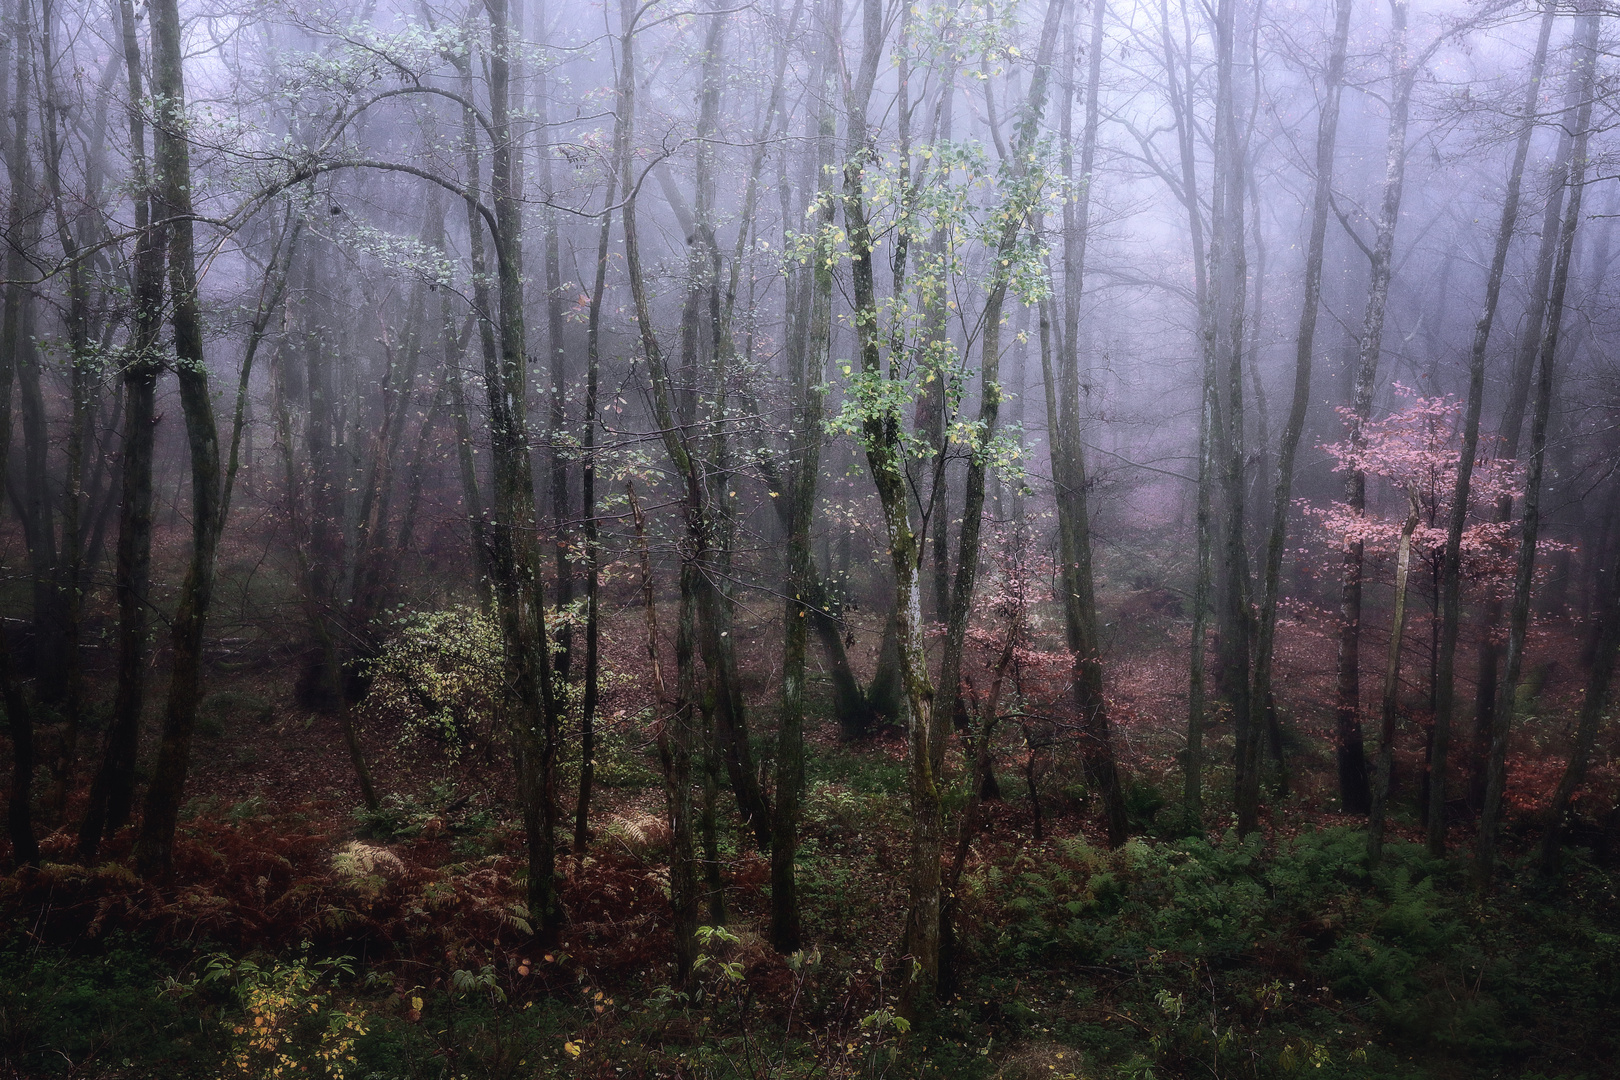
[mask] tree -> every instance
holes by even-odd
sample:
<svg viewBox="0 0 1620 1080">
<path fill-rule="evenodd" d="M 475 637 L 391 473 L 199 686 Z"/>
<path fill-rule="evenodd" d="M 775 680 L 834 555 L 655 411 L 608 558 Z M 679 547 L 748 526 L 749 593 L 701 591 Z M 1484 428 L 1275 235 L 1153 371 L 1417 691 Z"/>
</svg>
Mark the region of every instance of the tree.
<svg viewBox="0 0 1620 1080">
<path fill-rule="evenodd" d="M 1530 616 L 1530 600 L 1540 526 L 1541 498 L 1553 380 L 1576 230 L 1581 218 L 1597 66 L 1598 14 L 1588 11 L 1581 15 L 1576 73 L 1572 81 L 1572 95 L 1577 103 L 1561 182 L 1570 188 L 1558 234 L 1558 248 L 1537 357 L 1537 380 L 1516 572 L 1504 673 L 1492 721 L 1485 801 L 1481 814 L 1474 872 L 1477 886 L 1483 893 L 1491 887 L 1496 855 L 1496 838 L 1506 777 L 1506 751 Z"/>
<path fill-rule="evenodd" d="M 1443 524 L 1456 519 L 1448 501 L 1456 496 L 1456 477 L 1462 467 L 1458 445 L 1467 437 L 1462 407 L 1452 398 L 1425 398 L 1396 383 L 1395 387 L 1411 404 L 1381 420 L 1358 423 L 1352 408 L 1339 408 L 1348 436 L 1344 441 L 1324 446 L 1339 472 L 1380 480 L 1408 510 L 1395 519 L 1369 513 L 1364 485 L 1360 507 L 1347 501 L 1305 510 L 1327 534 L 1331 548 L 1342 551 L 1358 544 L 1364 555 L 1394 554 L 1395 563 L 1390 638 L 1380 701 L 1380 734 L 1369 809 L 1369 858 L 1375 864 L 1381 857 L 1388 807 L 1399 706 L 1398 692 L 1410 565 L 1415 558 L 1438 566 L 1449 546 L 1449 529 Z M 1499 522 L 1473 522 L 1458 539 L 1459 567 L 1473 580 L 1503 578 L 1512 553 L 1512 538 Z M 1476 499 L 1493 502 L 1498 496 L 1511 498 L 1517 484 L 1511 464 L 1487 457 L 1473 475 L 1470 490 Z"/>
<path fill-rule="evenodd" d="M 1027 101 L 1023 105 L 1014 143 L 1001 165 L 1001 197 L 992 217 L 996 231 L 986 300 L 981 320 L 980 373 L 980 405 L 965 481 L 956 575 L 953 581 L 941 661 L 940 696 L 934 704 L 943 723 L 955 717 L 960 687 L 963 646 L 977 581 L 986 478 L 993 466 L 1001 400 L 1001 333 L 1007 297 L 1021 256 L 1020 237 L 1039 200 L 1046 175 L 1040 167 L 1031 168 L 1046 101 L 1048 77 L 1063 9 L 1062 0 L 1052 0 L 1045 15 Z M 1118 792 L 1117 776 L 1113 767 L 1096 658 L 1087 654 L 1076 651 L 1077 679 L 1085 680 L 1096 673 L 1096 686 L 1076 691 L 1077 703 L 1091 730 L 1100 731 L 1102 737 L 1091 736 L 1094 747 L 1086 758 L 1095 783 L 1106 792 Z M 932 738 L 936 772 L 943 766 L 943 726 Z M 1074 551 L 1074 574 L 1089 573 L 1089 558 L 1082 568 L 1078 550 Z M 1079 596 L 1065 605 L 1085 604 Z M 1108 804 L 1122 806 L 1116 794 Z M 1089 586 L 1074 582 L 1075 592 Z"/>
<path fill-rule="evenodd" d="M 12 747 L 12 783 L 8 805 L 8 834 L 13 846 L 13 860 L 22 866 L 38 859 L 38 846 L 33 827 L 31 803 L 34 766 L 34 725 L 29 705 L 23 695 L 12 660 L 8 631 L 0 626 L 0 685 Z M 28 155 L 26 93 L 29 85 L 27 55 L 20 55 L 15 43 L 28 40 L 21 32 L 25 0 L 19 0 L 9 14 L 13 27 L 0 66 L 0 106 L 8 103 L 10 85 L 8 65 L 15 65 L 15 97 L 3 113 L 15 121 L 5 132 L 5 163 L 11 190 L 7 220 L 7 235 L 21 237 L 30 210 L 26 198 L 32 192 L 31 165 Z M 0 311 L 0 467 L 6 464 L 12 439 L 14 382 L 26 342 L 27 296 L 23 283 L 27 273 L 27 248 L 21 243 L 10 243 L 7 252 L 3 307 Z"/>
<path fill-rule="evenodd" d="M 1056 379 L 1052 370 L 1046 320 L 1042 322 L 1042 367 L 1059 533 L 1060 574 L 1066 638 L 1073 668 L 1071 684 L 1077 710 L 1084 726 L 1084 759 L 1089 779 L 1102 793 L 1110 845 L 1124 843 L 1126 826 L 1124 800 L 1115 759 L 1103 686 L 1092 565 L 1086 467 L 1081 439 L 1079 355 L 1080 309 L 1090 228 L 1090 192 L 1096 163 L 1105 5 L 1102 0 L 1093 0 L 1092 5 L 1079 176 L 1072 172 L 1072 75 L 1065 92 L 1060 122 L 1062 163 L 1068 189 L 1063 212 L 1063 314 Z"/>
<path fill-rule="evenodd" d="M 1389 58 L 1390 102 L 1383 195 L 1372 247 L 1363 249 L 1369 258 L 1371 276 L 1359 342 L 1352 399 L 1350 440 L 1352 457 L 1361 453 L 1363 437 L 1359 428 L 1369 420 L 1383 338 L 1390 284 L 1393 274 L 1394 239 L 1403 195 L 1407 149 L 1407 128 L 1413 83 L 1422 63 L 1413 64 L 1407 45 L 1407 3 L 1403 0 L 1390 0 L 1392 22 Z M 1362 613 L 1364 545 L 1357 538 L 1347 537 L 1341 591 L 1337 702 L 1337 748 L 1341 798 L 1345 812 L 1360 815 L 1368 813 L 1371 807 L 1360 718 L 1359 649 Z M 1346 474 L 1346 503 L 1356 513 L 1365 508 L 1366 480 L 1364 471 L 1353 467 Z"/>
<path fill-rule="evenodd" d="M 1296 336 L 1294 379 L 1289 413 L 1278 448 L 1276 477 L 1261 578 L 1261 593 L 1256 621 L 1253 709 L 1272 710 L 1276 624 L 1296 458 L 1308 413 L 1326 242 L 1326 226 L 1332 199 L 1336 144 L 1352 7 L 1352 0 L 1336 0 L 1333 34 L 1323 78 L 1324 97 L 1319 107 L 1315 153 L 1315 174 L 1301 311 Z"/>
<path fill-rule="evenodd" d="M 1478 451 L 1479 429 L 1484 392 L 1486 352 L 1498 304 L 1508 252 L 1517 223 L 1524 168 L 1534 129 L 1555 9 L 1550 3 L 1545 10 L 1527 82 L 1526 94 L 1486 288 L 1484 308 L 1475 326 L 1470 354 L 1467 407 L 1441 574 L 1441 635 L 1437 651 L 1435 716 L 1430 756 L 1427 850 L 1436 857 L 1444 853 L 1446 829 L 1446 788 L 1451 731 L 1455 707 L 1455 657 L 1461 621 L 1460 597 L 1462 536 L 1466 523 L 1473 471 Z"/>
<path fill-rule="evenodd" d="M 156 390 L 162 363 L 157 347 L 161 330 L 166 223 L 153 223 L 146 152 L 146 121 L 139 103 L 143 100 L 141 61 L 132 2 L 121 0 L 119 16 L 129 107 L 129 138 L 137 243 L 133 260 L 132 331 L 123 372 L 125 403 L 121 474 L 122 494 L 116 560 L 119 617 L 118 680 L 111 723 L 78 838 L 81 856 L 94 861 L 103 837 L 124 827 L 133 807 L 140 721 L 146 694 L 146 655 L 153 516 L 152 495 Z"/>
<path fill-rule="evenodd" d="M 878 306 L 873 267 L 873 244 L 865 184 L 867 165 L 875 159 L 867 113 L 883 47 L 883 14 L 881 0 L 862 0 L 860 66 L 845 77 L 846 148 L 844 153 L 842 206 L 849 251 L 859 373 L 852 386 L 869 471 L 880 502 L 893 579 L 892 595 L 900 677 L 909 711 L 908 787 L 911 818 L 908 903 L 903 949 L 915 961 L 907 995 L 926 1000 L 938 978 L 941 856 L 943 840 L 941 794 L 933 742 L 938 736 L 933 712 L 934 694 L 923 647 L 920 584 L 921 538 L 911 523 L 905 472 L 905 452 L 899 390 L 883 368 L 878 328 Z M 850 56 L 840 34 L 840 53 Z"/>
<path fill-rule="evenodd" d="M 789 388 L 792 411 L 789 452 L 783 492 L 788 514 L 783 643 L 781 708 L 778 726 L 777 769 L 771 857 L 772 890 L 771 943 L 781 953 L 790 954 L 801 947 L 800 911 L 795 867 L 804 780 L 804 738 L 806 661 L 814 568 L 810 537 L 824 435 L 825 383 L 830 358 L 833 249 L 832 227 L 836 208 L 830 187 L 836 129 L 830 82 L 831 70 L 823 58 L 817 62 L 813 83 L 822 98 L 814 139 L 816 174 L 820 181 L 815 197 L 808 305 L 800 294 L 799 322 L 787 351 Z M 774 123 L 785 71 L 786 47 L 783 43 L 768 123 Z M 818 12 L 822 46 L 817 55 L 826 57 L 831 41 L 824 8 Z M 759 157 L 749 184 L 756 183 Z"/>
<path fill-rule="evenodd" d="M 203 637 L 213 591 L 220 527 L 221 462 L 208 370 L 204 356 L 193 237 L 190 152 L 186 136 L 184 55 L 176 0 L 156 0 L 151 4 L 153 96 L 159 102 L 154 129 L 154 212 L 169 222 L 167 260 L 176 372 L 185 422 L 191 474 L 192 551 L 172 629 L 172 662 L 159 754 L 144 804 L 135 857 L 144 875 L 162 874 L 170 870 L 175 832 L 189 765 L 192 734 L 201 691 Z"/>
</svg>

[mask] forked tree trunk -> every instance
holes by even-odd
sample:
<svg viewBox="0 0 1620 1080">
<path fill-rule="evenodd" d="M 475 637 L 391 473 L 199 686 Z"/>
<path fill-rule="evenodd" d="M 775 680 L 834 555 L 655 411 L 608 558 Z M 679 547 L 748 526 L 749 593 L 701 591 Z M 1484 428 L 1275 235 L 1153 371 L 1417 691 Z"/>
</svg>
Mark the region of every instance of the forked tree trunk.
<svg viewBox="0 0 1620 1080">
<path fill-rule="evenodd" d="M 1216 359 L 1208 338 L 1201 334 L 1200 414 L 1197 451 L 1199 463 L 1196 494 L 1195 523 L 1196 542 L 1189 672 L 1188 736 L 1184 767 L 1183 801 L 1190 828 L 1202 832 L 1202 797 L 1203 737 L 1208 699 L 1207 638 L 1212 593 L 1213 499 L 1216 408 Z M 1172 30 L 1169 0 L 1160 0 L 1159 12 L 1164 71 L 1177 140 L 1179 174 L 1171 182 L 1187 216 L 1195 285 L 1195 297 L 1201 327 L 1208 314 L 1210 283 L 1203 207 L 1199 194 L 1197 171 L 1198 154 L 1193 101 L 1192 33 L 1187 11 L 1183 8 L 1183 40 L 1179 50 Z"/>
<path fill-rule="evenodd" d="M 697 391 L 703 282 L 712 267 L 711 236 L 707 233 L 709 168 L 705 152 L 699 151 L 700 201 L 695 218 L 661 161 L 653 169 L 689 240 L 687 294 L 680 336 L 680 378 L 672 379 L 648 309 L 637 300 L 637 319 L 651 385 L 654 416 L 680 488 L 686 536 L 681 555 L 697 571 L 687 577 L 696 611 L 696 640 L 708 678 L 710 696 L 706 712 L 715 737 L 705 742 L 709 755 L 722 757 L 741 815 L 760 851 L 770 846 L 771 818 L 755 769 L 730 626 L 730 599 L 721 583 L 728 575 L 730 532 L 724 474 L 729 470 L 722 418 L 726 410 L 723 380 L 718 379 L 708 416 L 699 421 Z M 715 124 L 720 80 L 718 54 L 720 24 L 715 23 L 705 48 L 702 124 Z M 640 266 L 639 241 L 627 235 L 634 230 L 634 194 L 626 205 L 626 266 L 634 294 L 646 299 Z M 708 440 L 689 434 L 699 426 L 712 428 Z M 635 13 L 627 11 L 627 25 L 633 26 Z"/>
<path fill-rule="evenodd" d="M 691 792 L 691 759 L 695 736 L 695 698 L 697 694 L 694 654 L 695 618 L 691 562 L 683 559 L 680 588 L 681 599 L 676 638 L 677 683 L 674 698 L 659 722 L 658 735 L 672 838 L 670 878 L 678 981 L 684 986 L 690 980 L 695 958 L 698 904 L 697 863 L 694 849 Z M 620 185 L 624 192 L 623 221 L 625 264 L 654 395 L 656 417 L 667 433 L 666 448 L 681 470 L 683 480 L 690 485 L 692 472 L 682 441 L 673 438 L 673 418 L 662 355 L 653 326 L 641 267 L 636 215 L 638 188 L 629 151 L 634 132 L 637 0 L 621 0 L 620 68 L 616 102 Z M 652 572 L 646 547 L 644 519 L 631 494 L 632 505 L 642 546 L 644 606 L 652 611 Z M 656 626 L 649 621 L 649 649 L 656 656 Z"/>
<path fill-rule="evenodd" d="M 845 86 L 846 146 L 843 166 L 844 220 L 852 266 L 851 277 L 859 370 L 869 390 L 860 407 L 867 462 L 880 503 L 893 576 L 893 595 L 900 676 L 909 709 L 908 789 L 911 814 L 908 877 L 908 906 L 902 950 L 913 962 L 902 993 L 909 1003 L 932 997 L 938 978 L 942 832 L 941 793 L 932 750 L 934 691 L 929 679 L 924 647 L 919 573 L 921 540 L 911 521 L 903 448 L 902 417 L 898 407 L 881 399 L 879 388 L 885 379 L 879 342 L 872 234 L 867 215 L 865 171 L 874 154 L 867 111 L 884 41 L 882 0 L 861 0 L 861 62 Z M 831 20 L 841 39 L 841 22 Z M 840 39 L 840 52 L 851 54 Z"/>
<path fill-rule="evenodd" d="M 132 331 L 122 377 L 124 388 L 124 418 L 121 454 L 121 498 L 115 572 L 119 616 L 117 681 L 112 714 L 99 768 L 93 780 L 78 840 L 80 856 L 94 862 L 103 838 L 127 825 L 133 805 L 140 722 L 146 698 L 148 613 L 153 514 L 153 464 L 156 388 L 163 361 L 157 349 L 162 323 L 163 271 L 168 225 L 152 223 L 144 115 L 140 108 L 129 108 L 131 163 L 137 239 L 133 262 Z M 142 71 L 132 0 L 120 0 L 120 22 L 129 101 L 142 101 Z"/>
<path fill-rule="evenodd" d="M 486 366 L 485 379 L 490 417 L 494 527 L 491 531 L 496 599 L 517 700 L 512 719 L 519 790 L 528 840 L 528 907 L 540 937 L 555 939 L 565 920 L 555 881 L 556 771 L 559 719 L 546 624 L 526 407 L 526 360 L 521 245 L 521 168 L 510 116 L 510 94 L 518 74 L 506 0 L 487 0 L 491 34 L 488 62 L 492 153 L 490 189 L 496 223 L 495 243 L 499 292 L 499 363 Z"/>
<path fill-rule="evenodd" d="M 171 677 L 158 758 L 144 804 L 143 820 L 135 851 L 137 867 L 146 876 L 166 873 L 172 864 L 173 842 L 188 772 L 192 734 L 201 691 L 203 637 L 212 597 L 220 522 L 218 511 L 221 485 L 220 449 L 203 346 L 194 253 L 189 146 L 185 134 L 184 54 L 177 0 L 151 0 L 153 92 L 158 104 L 154 143 L 155 182 L 154 215 L 172 221 L 168 237 L 168 275 L 177 376 L 189 450 L 191 481 L 192 552 L 172 627 Z"/>
</svg>

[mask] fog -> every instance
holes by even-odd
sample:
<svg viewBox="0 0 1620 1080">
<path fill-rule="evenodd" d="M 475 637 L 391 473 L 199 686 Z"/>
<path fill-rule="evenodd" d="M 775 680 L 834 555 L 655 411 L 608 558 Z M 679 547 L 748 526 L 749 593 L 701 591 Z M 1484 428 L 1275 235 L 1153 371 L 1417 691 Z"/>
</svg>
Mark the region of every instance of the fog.
<svg viewBox="0 0 1620 1080">
<path fill-rule="evenodd" d="M 910 776 L 907 948 L 937 975 L 944 778 L 1025 758 L 1038 831 L 1040 774 L 1084 780 L 1089 827 L 1122 844 L 1132 784 L 1161 783 L 1193 832 L 1226 818 L 1247 835 L 1295 795 L 1368 824 L 1374 861 L 1397 804 L 1432 853 L 1472 844 L 1488 881 L 1505 815 L 1534 802 L 1554 852 L 1564 815 L 1613 805 L 1612 731 L 1600 724 L 1616 637 L 1615 333 L 1614 13 L 1593 3 L 1003 0 L 490 0 L 469 4 L 6 1 L 1 71 L 7 255 L 0 332 L 0 546 L 16 858 L 58 828 L 86 855 L 131 822 L 142 868 L 167 868 L 186 791 L 217 773 L 192 758 L 198 709 L 244 670 L 332 724 L 316 746 L 374 810 L 407 705 L 385 697 L 378 666 L 414 624 L 449 611 L 488 619 L 502 659 L 484 734 L 456 700 L 436 706 L 437 739 L 496 742 L 527 839 L 529 908 L 543 931 L 560 927 L 556 852 L 592 835 L 592 748 L 603 729 L 633 741 L 664 772 L 680 962 L 691 968 L 704 843 L 713 859 L 715 811 L 773 853 L 773 942 L 798 947 L 793 871 L 806 737 L 895 740 Z M 1556 731 L 1526 734 L 1542 686 L 1568 689 Z"/>
</svg>

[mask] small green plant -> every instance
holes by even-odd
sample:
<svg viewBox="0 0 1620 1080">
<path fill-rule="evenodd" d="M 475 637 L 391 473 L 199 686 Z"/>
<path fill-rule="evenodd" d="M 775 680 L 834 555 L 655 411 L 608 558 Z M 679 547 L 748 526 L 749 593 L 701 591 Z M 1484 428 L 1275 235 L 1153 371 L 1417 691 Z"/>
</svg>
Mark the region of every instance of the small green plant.
<svg viewBox="0 0 1620 1080">
<path fill-rule="evenodd" d="M 422 799 L 407 794 L 389 793 L 382 798 L 376 808 L 359 807 L 353 811 L 360 835 L 374 839 L 414 838 L 429 830 L 446 831 L 475 839 L 495 826 L 495 817 L 488 807 L 474 807 L 472 794 L 458 795 L 456 784 L 446 781 L 432 783 Z"/>
<path fill-rule="evenodd" d="M 401 613 L 396 619 L 390 636 L 370 666 L 371 686 L 361 708 L 369 715 L 394 717 L 404 724 L 403 744 L 436 744 L 453 761 L 496 737 L 497 716 L 504 675 L 504 648 L 500 630 L 493 618 L 474 608 L 460 606 L 438 611 Z"/>
<path fill-rule="evenodd" d="M 338 977 L 354 975 L 352 957 L 310 960 L 307 942 L 297 958 L 263 967 L 251 960 L 237 960 L 219 953 L 207 960 L 200 983 L 232 983 L 246 1016 L 232 1028 L 233 1041 L 227 1060 L 235 1075 L 265 1080 L 315 1076 L 343 1080 L 356 1061 L 356 1042 L 367 1033 L 367 1013 L 358 1003 L 338 1001 L 333 989 Z"/>
</svg>

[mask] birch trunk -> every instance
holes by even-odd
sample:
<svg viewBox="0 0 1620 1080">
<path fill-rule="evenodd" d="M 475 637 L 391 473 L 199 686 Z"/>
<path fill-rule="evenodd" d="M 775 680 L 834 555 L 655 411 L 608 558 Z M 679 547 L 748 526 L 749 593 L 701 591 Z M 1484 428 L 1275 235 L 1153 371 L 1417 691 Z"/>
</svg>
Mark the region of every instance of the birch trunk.
<svg viewBox="0 0 1620 1080">
<path fill-rule="evenodd" d="M 1410 96 L 1416 69 L 1409 64 L 1407 48 L 1407 0 L 1391 0 L 1390 103 L 1383 198 L 1370 257 L 1371 275 L 1356 368 L 1350 418 L 1350 446 L 1358 456 L 1365 444 L 1363 425 L 1369 420 L 1381 350 L 1389 287 L 1393 272 L 1393 248 L 1403 191 Z M 1340 789 L 1344 812 L 1361 815 L 1371 809 L 1360 713 L 1360 636 L 1363 600 L 1364 544 L 1356 540 L 1346 545 L 1342 571 L 1336 716 Z M 1355 515 L 1366 511 L 1366 478 L 1363 470 L 1353 467 L 1346 479 L 1345 502 Z"/>
</svg>

